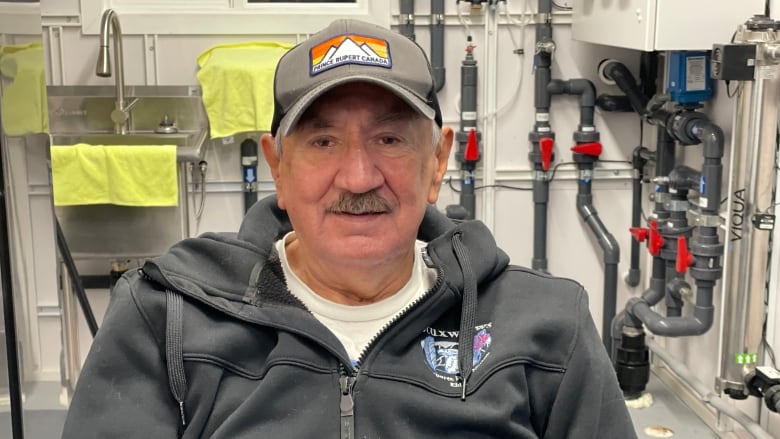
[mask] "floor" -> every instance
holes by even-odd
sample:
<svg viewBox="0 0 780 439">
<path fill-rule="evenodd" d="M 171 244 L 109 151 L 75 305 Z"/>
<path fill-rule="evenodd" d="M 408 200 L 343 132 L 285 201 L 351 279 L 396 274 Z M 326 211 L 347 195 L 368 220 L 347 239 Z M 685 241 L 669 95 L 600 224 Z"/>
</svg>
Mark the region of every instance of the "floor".
<svg viewBox="0 0 780 439">
<path fill-rule="evenodd" d="M 630 409 L 639 439 L 645 439 L 663 437 L 670 437 L 678 439 L 716 439 L 720 437 L 710 429 L 675 396 L 673 392 L 653 375 L 646 390 L 653 395 L 653 403 L 650 407 L 641 409 Z M 38 383 L 26 391 L 24 403 L 26 409 L 24 413 L 25 439 L 55 439 L 61 436 L 66 410 L 60 402 L 61 395 L 59 383 Z M 0 438 L 11 438 L 11 431 L 8 400 L 0 398 Z M 644 432 L 646 428 L 654 428 L 655 435 Z M 671 432 L 673 436 L 665 436 L 660 432 Z"/>
<path fill-rule="evenodd" d="M 650 407 L 638 409 L 633 407 L 629 409 L 639 439 L 670 437 L 680 439 L 716 439 L 721 437 L 714 432 L 694 413 L 663 383 L 655 375 L 651 375 L 646 391 L 652 395 L 653 403 Z"/>
</svg>

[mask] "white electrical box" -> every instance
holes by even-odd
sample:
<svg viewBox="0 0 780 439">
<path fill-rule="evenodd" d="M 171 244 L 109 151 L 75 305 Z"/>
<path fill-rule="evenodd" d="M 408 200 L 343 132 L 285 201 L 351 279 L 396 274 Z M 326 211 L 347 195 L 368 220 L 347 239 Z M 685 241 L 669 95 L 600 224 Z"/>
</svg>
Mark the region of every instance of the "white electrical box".
<svg viewBox="0 0 780 439">
<path fill-rule="evenodd" d="M 648 51 L 677 50 L 710 50 L 714 43 L 728 43 L 739 25 L 755 14 L 763 14 L 765 0 L 574 0 L 572 23 L 572 35 L 575 40 L 611 46 Z"/>
</svg>

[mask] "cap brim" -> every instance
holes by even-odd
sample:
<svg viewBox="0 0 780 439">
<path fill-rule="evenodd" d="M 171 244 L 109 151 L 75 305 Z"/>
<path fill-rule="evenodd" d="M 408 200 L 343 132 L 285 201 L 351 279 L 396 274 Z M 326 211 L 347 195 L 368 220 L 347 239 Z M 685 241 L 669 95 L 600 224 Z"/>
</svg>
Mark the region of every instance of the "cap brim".
<svg viewBox="0 0 780 439">
<path fill-rule="evenodd" d="M 340 85 L 353 82 L 366 82 L 378 85 L 390 91 L 400 98 L 418 112 L 427 118 L 433 120 L 435 117 L 435 110 L 427 103 L 408 90 L 396 83 L 375 76 L 361 75 L 352 75 L 348 76 L 336 78 L 323 82 L 300 98 L 286 113 L 280 121 L 279 129 L 277 134 L 284 136 L 288 136 L 296 125 L 301 116 L 312 103 L 326 92 Z"/>
</svg>

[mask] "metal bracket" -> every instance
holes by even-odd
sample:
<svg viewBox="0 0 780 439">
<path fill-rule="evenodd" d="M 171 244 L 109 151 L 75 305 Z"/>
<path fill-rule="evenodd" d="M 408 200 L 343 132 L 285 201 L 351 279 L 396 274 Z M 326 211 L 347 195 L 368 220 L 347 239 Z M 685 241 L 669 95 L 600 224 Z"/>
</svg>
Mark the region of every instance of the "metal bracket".
<svg viewBox="0 0 780 439">
<path fill-rule="evenodd" d="M 671 200 L 671 194 L 670 194 L 666 192 L 650 192 L 649 197 L 650 201 L 652 201 L 656 203 L 665 203 Z"/>
<path fill-rule="evenodd" d="M 720 227 L 723 223 L 723 219 L 718 215 L 703 215 L 695 210 L 690 210 L 686 213 L 686 217 L 689 223 L 695 226 L 704 227 Z"/>
<path fill-rule="evenodd" d="M 691 203 L 686 200 L 668 200 L 663 203 L 664 208 L 668 211 L 680 212 L 689 210 Z"/>
</svg>

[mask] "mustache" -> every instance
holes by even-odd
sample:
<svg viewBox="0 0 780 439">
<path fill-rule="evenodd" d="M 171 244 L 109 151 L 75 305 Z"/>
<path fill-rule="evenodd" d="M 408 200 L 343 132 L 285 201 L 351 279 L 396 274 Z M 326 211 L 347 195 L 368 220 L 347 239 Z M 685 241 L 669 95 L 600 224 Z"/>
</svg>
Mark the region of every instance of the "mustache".
<svg viewBox="0 0 780 439">
<path fill-rule="evenodd" d="M 341 194 L 338 199 L 331 203 L 326 210 L 329 213 L 365 214 L 374 213 L 386 213 L 391 211 L 391 204 L 372 190 L 368 192 L 358 194 L 347 192 Z"/>
</svg>

